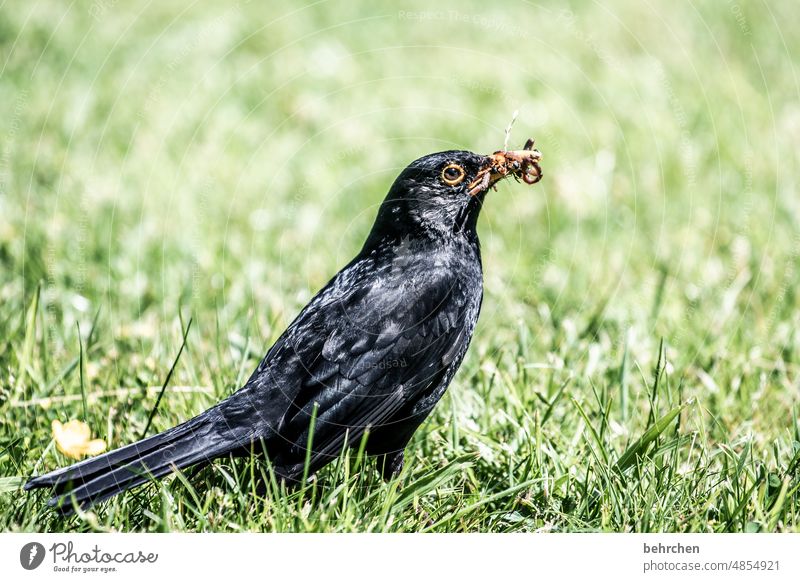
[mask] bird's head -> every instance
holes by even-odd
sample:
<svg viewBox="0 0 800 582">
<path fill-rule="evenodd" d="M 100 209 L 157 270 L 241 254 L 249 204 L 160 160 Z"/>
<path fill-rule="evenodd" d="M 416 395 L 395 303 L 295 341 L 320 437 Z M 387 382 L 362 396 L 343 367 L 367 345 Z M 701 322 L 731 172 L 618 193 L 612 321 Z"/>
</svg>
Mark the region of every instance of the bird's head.
<svg viewBox="0 0 800 582">
<path fill-rule="evenodd" d="M 381 207 L 371 236 L 392 235 L 404 236 L 418 232 L 433 235 L 446 235 L 461 232 L 468 234 L 474 233 L 477 220 L 486 193 L 502 179 L 511 175 L 531 185 L 543 177 L 538 163 L 542 154 L 533 148 L 533 141 L 529 140 L 524 150 L 500 151 L 490 155 L 481 155 L 466 151 L 451 150 L 432 154 L 417 159 L 402 171 L 395 181 Z"/>
</svg>

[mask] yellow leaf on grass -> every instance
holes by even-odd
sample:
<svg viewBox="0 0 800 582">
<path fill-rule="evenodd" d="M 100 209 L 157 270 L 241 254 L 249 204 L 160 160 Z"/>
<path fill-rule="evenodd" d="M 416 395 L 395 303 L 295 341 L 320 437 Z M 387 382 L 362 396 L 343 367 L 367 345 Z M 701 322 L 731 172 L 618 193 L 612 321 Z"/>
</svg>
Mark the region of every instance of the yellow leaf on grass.
<svg viewBox="0 0 800 582">
<path fill-rule="evenodd" d="M 91 456 L 99 454 L 106 450 L 106 443 L 101 439 L 91 439 L 91 431 L 88 425 L 78 420 L 72 420 L 63 424 L 57 420 L 52 420 L 52 429 L 53 437 L 57 446 L 58 450 L 69 457 L 77 460 L 85 456 Z"/>
</svg>

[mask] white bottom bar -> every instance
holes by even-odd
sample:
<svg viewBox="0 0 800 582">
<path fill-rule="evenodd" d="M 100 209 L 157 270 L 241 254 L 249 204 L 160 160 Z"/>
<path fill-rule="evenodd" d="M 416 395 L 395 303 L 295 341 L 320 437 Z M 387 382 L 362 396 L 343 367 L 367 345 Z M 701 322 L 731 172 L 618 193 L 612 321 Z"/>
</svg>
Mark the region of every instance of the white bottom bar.
<svg viewBox="0 0 800 582">
<path fill-rule="evenodd" d="M 167 580 L 171 582 L 205 580 L 248 582 L 319 579 L 325 582 L 400 579 L 410 582 L 434 581 L 583 580 L 799 580 L 798 557 L 800 534 L 518 534 L 508 535 L 472 534 L 145 534 L 1 534 L 0 539 L 0 569 L 4 580 L 63 580 L 89 577 L 118 581 Z"/>
</svg>

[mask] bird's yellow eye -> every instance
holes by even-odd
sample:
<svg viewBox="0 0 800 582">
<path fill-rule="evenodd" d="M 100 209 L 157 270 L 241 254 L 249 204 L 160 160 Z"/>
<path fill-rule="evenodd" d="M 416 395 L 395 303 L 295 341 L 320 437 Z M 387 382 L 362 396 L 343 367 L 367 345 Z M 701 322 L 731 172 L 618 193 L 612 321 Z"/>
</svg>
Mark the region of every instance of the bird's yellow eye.
<svg viewBox="0 0 800 582">
<path fill-rule="evenodd" d="M 444 168 L 441 175 L 443 181 L 448 185 L 453 186 L 458 184 L 464 180 L 466 173 L 462 167 L 455 163 L 451 163 Z"/>
</svg>

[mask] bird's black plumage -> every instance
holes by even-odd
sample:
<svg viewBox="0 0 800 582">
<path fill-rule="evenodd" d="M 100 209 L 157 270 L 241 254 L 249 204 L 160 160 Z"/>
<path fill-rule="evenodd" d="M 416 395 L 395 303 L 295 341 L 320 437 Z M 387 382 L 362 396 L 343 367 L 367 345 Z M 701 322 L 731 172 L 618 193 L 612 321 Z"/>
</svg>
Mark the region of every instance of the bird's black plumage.
<svg viewBox="0 0 800 582">
<path fill-rule="evenodd" d="M 440 399 L 462 361 L 475 328 L 482 300 L 482 270 L 476 223 L 487 189 L 502 175 L 484 179 L 493 158 L 464 151 L 447 151 L 418 158 L 399 175 L 381 206 L 372 229 L 361 251 L 312 299 L 271 348 L 245 385 L 231 396 L 195 418 L 155 436 L 30 480 L 25 488 L 52 487 L 51 504 L 67 514 L 75 505 L 85 507 L 156 477 L 228 454 L 265 450 L 278 476 L 294 481 L 303 475 L 312 418 L 314 427 L 309 468 L 312 473 L 336 457 L 344 445 L 357 445 L 367 429 L 367 453 L 383 456 L 383 472 L 388 477 L 402 468 L 403 450 L 416 429 Z"/>
</svg>

